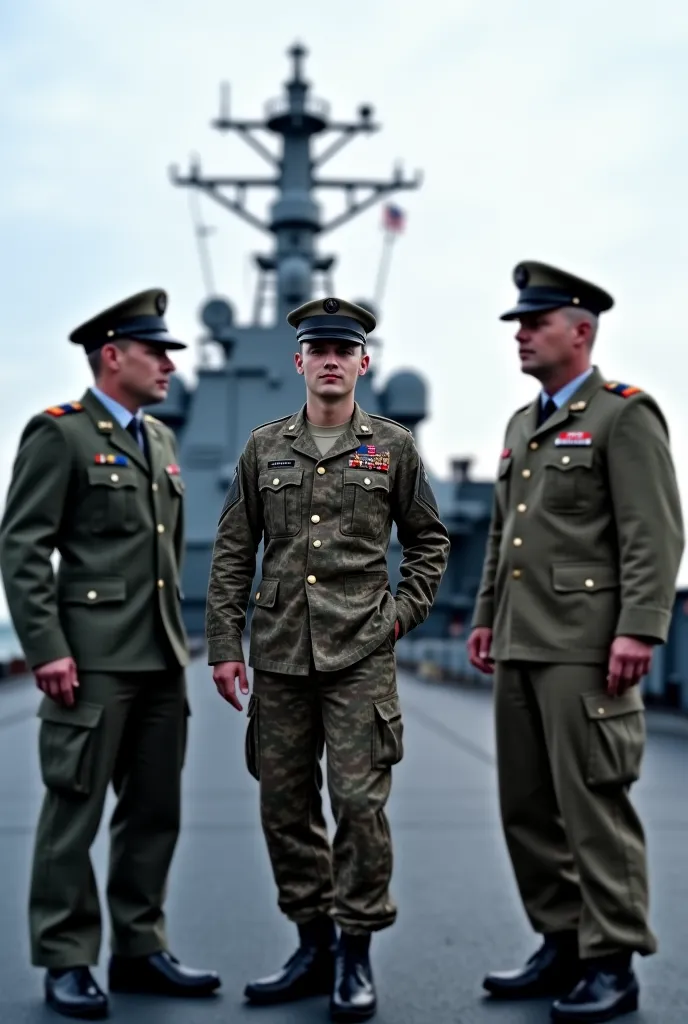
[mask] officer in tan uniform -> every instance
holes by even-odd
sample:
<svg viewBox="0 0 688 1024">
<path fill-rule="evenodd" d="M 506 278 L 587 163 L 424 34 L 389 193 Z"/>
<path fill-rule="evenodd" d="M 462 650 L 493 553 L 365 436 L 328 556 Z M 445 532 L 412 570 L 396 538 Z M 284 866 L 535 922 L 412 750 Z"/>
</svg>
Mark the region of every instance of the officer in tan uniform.
<svg viewBox="0 0 688 1024">
<path fill-rule="evenodd" d="M 43 697 L 40 707 L 40 765 L 46 792 L 36 835 L 30 899 L 30 933 L 33 965 L 46 967 L 46 1001 L 62 1015 L 91 1019 L 106 1016 L 109 1007 L 89 968 L 97 963 L 101 939 L 101 913 L 89 852 L 100 824 L 107 791 L 111 781 L 118 799 L 112 822 L 107 895 L 112 927 L 111 990 L 179 995 L 211 993 L 220 983 L 215 973 L 186 969 L 168 952 L 163 901 L 180 824 L 180 793 L 188 714 L 185 683 L 188 647 L 181 615 L 179 583 L 183 538 L 183 490 L 172 431 L 141 408 L 164 399 L 174 365 L 167 350 L 187 347 L 169 334 L 164 318 L 166 292 L 154 288 L 126 299 L 74 330 L 69 340 L 84 347 L 96 381 L 78 401 L 52 407 L 32 417 L 21 436 L 0 531 L 0 566 L 12 621 Z M 61 557 L 56 577 L 50 559 L 56 550 Z"/>
<path fill-rule="evenodd" d="M 638 1006 L 638 987 L 631 956 L 652 954 L 658 945 L 648 922 L 648 881 L 643 828 L 628 793 L 640 774 L 645 738 L 644 705 L 638 683 L 649 670 L 654 646 L 667 640 L 684 540 L 683 522 L 666 421 L 655 400 L 636 387 L 605 379 L 590 359 L 600 314 L 612 308 L 613 300 L 603 289 L 548 265 L 528 261 L 514 268 L 519 303 L 501 319 L 520 321 L 516 337 L 522 370 L 542 383 L 540 396 L 510 417 L 499 462 L 491 526 L 469 648 L 472 663 L 484 672 L 494 672 L 500 804 L 507 845 L 523 903 L 533 929 L 544 936 L 544 943 L 521 970 L 488 975 L 483 985 L 495 997 L 559 996 L 551 1009 L 554 1020 L 607 1021 Z"/>
<path fill-rule="evenodd" d="M 247 985 L 245 994 L 252 1003 L 275 1003 L 320 993 L 329 994 L 332 1020 L 366 1020 L 376 1012 L 376 997 L 369 957 L 370 934 L 394 924 L 397 909 L 389 891 L 393 849 L 385 809 L 390 791 L 392 767 L 403 758 L 402 712 L 396 685 L 394 644 L 426 619 L 446 566 L 450 543 L 411 432 L 391 420 L 367 413 L 353 400 L 357 378 L 367 371 L 366 338 L 376 325 L 372 314 L 352 303 L 330 298 L 307 303 L 287 316 L 297 335 L 296 369 L 305 377 L 307 400 L 301 411 L 253 430 L 244 449 L 220 519 L 211 572 L 207 608 L 208 657 L 219 692 L 239 710 L 235 679 L 248 694 L 242 639 L 259 543 L 264 539 L 263 569 L 252 618 L 250 660 L 254 674 L 245 749 L 249 771 L 259 780 L 262 821 L 282 910 L 298 927 L 301 945 L 280 972 Z M 385 557 L 394 521 L 403 550 L 402 581 L 393 596 Z M 328 784 L 337 830 L 331 849 L 320 799 L 322 746 L 327 748 Z"/>
</svg>

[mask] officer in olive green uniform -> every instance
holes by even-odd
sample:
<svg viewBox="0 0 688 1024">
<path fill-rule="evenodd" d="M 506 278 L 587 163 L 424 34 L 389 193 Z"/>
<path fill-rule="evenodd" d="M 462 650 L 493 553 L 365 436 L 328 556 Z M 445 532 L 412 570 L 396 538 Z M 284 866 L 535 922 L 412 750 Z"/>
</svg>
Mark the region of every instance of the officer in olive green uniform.
<svg viewBox="0 0 688 1024">
<path fill-rule="evenodd" d="M 665 419 L 655 400 L 637 388 L 604 379 L 577 340 L 587 319 L 591 345 L 599 314 L 612 306 L 611 296 L 587 282 L 541 263 L 524 263 L 514 271 L 520 302 L 501 319 L 522 321 L 517 337 L 524 369 L 542 380 L 543 393 L 509 420 L 498 468 L 491 528 L 469 646 L 472 662 L 488 672 L 494 662 L 500 799 L 506 839 L 520 893 L 533 928 L 546 937 L 543 945 L 521 971 L 489 974 L 484 985 L 495 997 L 561 995 L 551 1011 L 555 1020 L 606 1021 L 638 1005 L 638 985 L 631 967 L 632 953 L 654 953 L 657 943 L 648 923 L 648 883 L 643 829 L 629 797 L 630 786 L 639 778 L 645 738 L 644 704 L 637 682 L 648 669 L 653 646 L 667 640 L 684 540 L 682 514 Z M 557 388 L 543 387 L 558 376 Z"/>
<path fill-rule="evenodd" d="M 384 809 L 390 792 L 392 766 L 403 758 L 402 715 L 396 684 L 394 642 L 426 619 L 447 563 L 449 541 L 411 432 L 388 418 L 367 414 L 354 400 L 355 378 L 346 397 L 350 401 L 339 425 L 319 426 L 308 415 L 313 392 L 302 411 L 254 429 L 246 445 L 220 518 L 208 592 L 207 631 L 210 665 L 243 663 L 242 637 L 260 540 L 266 543 L 252 620 L 249 663 L 255 668 L 246 741 L 248 769 L 260 783 L 262 822 L 283 912 L 298 925 L 302 945 L 280 973 L 248 985 L 246 995 L 254 1003 L 277 1002 L 321 992 L 331 994 L 331 1013 L 334 1020 L 364 1020 L 375 1012 L 376 1000 L 368 956 L 370 933 L 393 925 L 397 910 L 388 890 L 392 869 L 392 843 Z M 341 361 L 359 362 L 375 318 L 358 306 L 332 298 L 307 303 L 289 315 L 303 353 L 332 350 L 330 372 L 344 374 Z M 328 783 L 337 830 L 331 850 L 321 807 L 319 759 L 327 746 Z M 393 520 L 403 548 L 402 580 L 394 596 L 389 585 L 386 555 Z M 342 928 L 337 954 L 334 923 Z"/>
<path fill-rule="evenodd" d="M 160 400 L 173 365 L 165 351 L 186 347 L 169 335 L 164 319 L 166 293 L 154 289 L 124 300 L 74 331 L 70 340 L 85 347 L 98 381 L 79 401 L 50 408 L 30 419 L 21 436 L 0 531 L 0 565 L 11 616 L 28 662 L 45 694 L 40 707 L 40 765 L 46 792 L 37 830 L 30 898 L 32 963 L 48 968 L 45 983 L 47 1002 L 64 1015 L 93 1019 L 107 1014 L 107 1001 L 88 968 L 98 962 L 102 917 L 89 852 L 99 827 L 108 786 L 112 782 L 118 799 L 112 822 L 108 894 L 113 950 L 108 976 L 111 990 L 179 994 L 211 992 L 220 982 L 215 974 L 185 969 L 167 951 L 163 905 L 167 878 L 180 827 L 180 779 L 185 751 L 188 710 L 184 669 L 189 657 L 180 608 L 180 560 L 182 551 L 184 486 L 177 465 L 174 434 L 154 417 L 136 412 L 136 399 Z M 56 578 L 50 561 L 54 550 L 61 554 Z M 120 368 L 103 376 L 102 360 Z"/>
</svg>

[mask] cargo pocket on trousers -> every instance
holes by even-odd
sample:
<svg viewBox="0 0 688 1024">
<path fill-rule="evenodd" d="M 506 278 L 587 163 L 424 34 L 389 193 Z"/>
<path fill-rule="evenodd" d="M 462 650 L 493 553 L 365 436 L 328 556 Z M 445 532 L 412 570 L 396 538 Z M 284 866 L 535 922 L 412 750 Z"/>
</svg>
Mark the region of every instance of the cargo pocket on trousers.
<svg viewBox="0 0 688 1024">
<path fill-rule="evenodd" d="M 259 731 L 259 699 L 252 693 L 249 700 L 247 713 L 248 721 L 245 737 L 245 758 L 248 771 L 256 780 L 260 780 L 260 754 Z"/>
<path fill-rule="evenodd" d="M 385 768 L 393 766 L 401 761 L 403 756 L 403 723 L 399 696 L 395 694 L 373 702 L 372 768 Z"/>
<path fill-rule="evenodd" d="M 38 716 L 41 721 L 39 736 L 39 757 L 43 783 L 50 790 L 72 796 L 87 796 L 91 794 L 96 757 L 97 731 L 103 712 L 103 706 L 80 702 L 71 708 L 61 707 L 46 696 L 39 707 Z"/>
<path fill-rule="evenodd" d="M 613 697 L 598 693 L 581 695 L 588 721 L 588 745 L 586 769 L 586 784 L 592 788 L 600 788 L 630 785 L 639 779 L 646 737 L 646 729 L 643 698 L 637 686 L 633 686 L 621 696 Z"/>
</svg>

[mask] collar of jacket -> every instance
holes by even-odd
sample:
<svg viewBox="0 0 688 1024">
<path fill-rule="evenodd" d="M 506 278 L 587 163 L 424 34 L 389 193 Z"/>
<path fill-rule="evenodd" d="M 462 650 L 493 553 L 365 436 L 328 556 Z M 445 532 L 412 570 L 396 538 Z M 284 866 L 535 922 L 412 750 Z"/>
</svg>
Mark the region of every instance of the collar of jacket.
<svg viewBox="0 0 688 1024">
<path fill-rule="evenodd" d="M 350 427 L 356 435 L 362 438 L 372 437 L 374 432 L 372 420 L 358 404 L 354 402 L 354 410 Z M 298 437 L 307 430 L 306 417 L 306 407 L 305 403 L 296 415 L 289 418 L 283 431 L 285 437 L 294 438 Z"/>
</svg>

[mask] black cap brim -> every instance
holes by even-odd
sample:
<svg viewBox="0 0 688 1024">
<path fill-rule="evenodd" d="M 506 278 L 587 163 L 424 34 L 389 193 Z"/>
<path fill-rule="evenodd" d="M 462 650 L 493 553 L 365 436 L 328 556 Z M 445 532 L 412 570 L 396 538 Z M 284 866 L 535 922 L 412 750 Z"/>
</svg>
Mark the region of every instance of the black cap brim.
<svg viewBox="0 0 688 1024">
<path fill-rule="evenodd" d="M 499 317 L 500 321 L 512 321 L 518 319 L 524 315 L 547 312 L 562 308 L 570 304 L 570 300 L 560 301 L 547 303 L 535 302 L 521 302 L 516 306 Z"/>
</svg>

